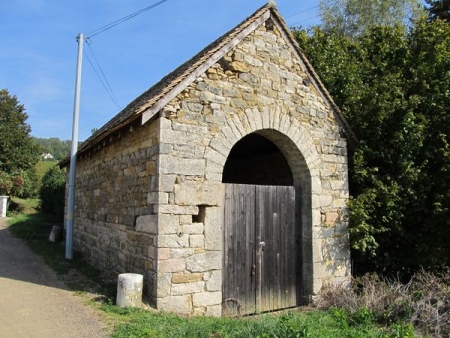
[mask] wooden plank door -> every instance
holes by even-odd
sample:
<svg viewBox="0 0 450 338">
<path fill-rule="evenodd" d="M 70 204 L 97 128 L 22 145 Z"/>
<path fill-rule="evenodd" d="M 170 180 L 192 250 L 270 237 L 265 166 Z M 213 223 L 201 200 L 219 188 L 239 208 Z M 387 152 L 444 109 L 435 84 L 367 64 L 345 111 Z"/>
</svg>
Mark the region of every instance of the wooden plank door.
<svg viewBox="0 0 450 338">
<path fill-rule="evenodd" d="M 295 215 L 295 193 L 293 187 L 277 186 L 262 186 L 235 184 L 227 184 L 225 189 L 224 236 L 223 298 L 224 302 L 224 312 L 234 314 L 248 314 L 276 310 L 296 306 L 297 302 L 296 292 L 297 288 L 297 263 L 298 250 L 296 242 Z"/>
<path fill-rule="evenodd" d="M 246 314 L 255 313 L 256 295 L 255 291 L 256 287 L 256 281 L 255 277 L 256 273 L 255 230 L 255 190 L 253 185 L 241 185 L 227 184 L 225 189 L 224 228 L 224 257 L 223 290 L 224 312 L 231 314 Z"/>
</svg>

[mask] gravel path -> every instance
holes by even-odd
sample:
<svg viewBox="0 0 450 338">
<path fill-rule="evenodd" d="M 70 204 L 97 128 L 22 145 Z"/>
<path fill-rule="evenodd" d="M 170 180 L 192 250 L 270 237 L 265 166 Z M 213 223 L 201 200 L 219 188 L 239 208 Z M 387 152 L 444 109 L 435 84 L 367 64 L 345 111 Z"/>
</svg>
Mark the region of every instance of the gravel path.
<svg viewBox="0 0 450 338">
<path fill-rule="evenodd" d="M 29 337 L 38 338 L 43 337 L 47 338 L 56 337 L 78 338 L 85 337 L 108 337 L 106 325 L 101 322 L 100 318 L 93 309 L 83 304 L 83 298 L 76 296 L 63 285 L 57 278 L 54 272 L 43 262 L 42 258 L 32 253 L 22 241 L 11 236 L 6 225 L 6 218 L 0 218 L 0 337 L 4 338 Z"/>
</svg>

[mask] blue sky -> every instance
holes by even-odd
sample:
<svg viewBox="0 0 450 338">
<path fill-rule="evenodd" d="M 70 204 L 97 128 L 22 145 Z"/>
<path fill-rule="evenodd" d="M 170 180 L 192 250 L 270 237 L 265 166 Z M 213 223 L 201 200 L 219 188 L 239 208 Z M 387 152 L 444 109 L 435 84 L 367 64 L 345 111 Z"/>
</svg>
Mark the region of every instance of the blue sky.
<svg viewBox="0 0 450 338">
<path fill-rule="evenodd" d="M 130 20 L 91 38 L 89 47 L 85 43 L 85 53 L 94 65 L 98 62 L 114 94 L 118 107 L 104 88 L 87 59 L 83 57 L 83 69 L 80 114 L 79 140 L 89 137 L 93 128 L 99 128 L 129 103 L 159 80 L 244 19 L 268 1 L 264 0 L 168 0 L 162 4 Z M 5 88 L 25 106 L 33 136 L 46 138 L 57 137 L 63 140 L 71 139 L 72 129 L 74 91 L 77 49 L 76 36 L 80 33 L 87 34 L 101 27 L 158 2 L 157 0 L 130 0 L 126 1 L 110 0 L 82 0 L 72 1 L 50 0 L 10 0 L 3 2 L 0 14 L 0 88 Z M 288 25 L 307 26 L 318 23 L 317 13 L 319 0 L 277 0 L 278 9 Z"/>
</svg>

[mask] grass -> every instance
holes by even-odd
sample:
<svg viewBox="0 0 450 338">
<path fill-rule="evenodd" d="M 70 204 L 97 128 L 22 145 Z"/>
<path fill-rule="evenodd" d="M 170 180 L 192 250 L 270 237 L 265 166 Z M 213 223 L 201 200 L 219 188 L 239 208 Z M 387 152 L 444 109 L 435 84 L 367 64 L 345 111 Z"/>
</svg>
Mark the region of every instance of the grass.
<svg viewBox="0 0 450 338">
<path fill-rule="evenodd" d="M 55 222 L 54 218 L 38 213 L 31 214 L 19 214 L 10 221 L 10 230 L 15 236 L 24 240 L 33 251 L 42 256 L 47 264 L 51 267 L 63 278 L 74 271 L 86 277 L 73 283 L 72 279 L 66 280 L 73 290 L 83 294 L 87 287 L 87 283 L 93 282 L 103 286 L 99 292 L 105 297 L 100 297 L 103 301 L 94 303 L 96 307 L 103 311 L 108 322 L 114 325 L 112 338 L 133 337 L 155 337 L 224 338 L 228 337 L 267 338 L 336 337 L 358 337 L 409 338 L 414 337 L 412 329 L 409 325 L 403 324 L 379 325 L 369 311 L 363 311 L 351 313 L 336 308 L 326 311 L 315 310 L 311 311 L 283 311 L 278 313 L 239 318 L 185 317 L 154 311 L 147 311 L 140 309 L 120 308 L 112 304 L 116 285 L 103 284 L 100 272 L 86 263 L 75 252 L 73 260 L 65 260 L 64 255 L 64 246 L 60 243 L 52 243 L 47 240 Z"/>
<path fill-rule="evenodd" d="M 38 161 L 36 164 L 36 172 L 38 176 L 39 181 L 41 181 L 46 172 L 52 167 L 57 165 L 59 161 L 55 160 L 46 160 L 44 161 Z"/>
<path fill-rule="evenodd" d="M 266 338 L 338 337 L 359 337 L 363 338 L 388 337 L 414 337 L 411 327 L 406 325 L 393 325 L 389 327 L 379 327 L 369 317 L 364 320 L 355 320 L 354 316 L 349 316 L 346 312 L 336 309 L 324 312 L 316 310 L 306 312 L 288 311 L 276 314 L 267 314 L 243 318 L 181 317 L 173 314 L 159 313 L 133 309 L 121 309 L 104 303 L 103 310 L 121 317 L 124 322 L 117 326 L 112 336 L 116 338 L 133 337 L 158 337 L 165 338 L 174 337 L 199 338 L 247 338 L 251 337 Z"/>
<path fill-rule="evenodd" d="M 8 210 L 8 217 L 13 217 L 22 214 L 28 215 L 37 213 L 40 204 L 40 200 L 38 199 L 21 199 L 17 197 L 12 197 L 12 198 L 8 203 L 9 205 Z"/>
</svg>

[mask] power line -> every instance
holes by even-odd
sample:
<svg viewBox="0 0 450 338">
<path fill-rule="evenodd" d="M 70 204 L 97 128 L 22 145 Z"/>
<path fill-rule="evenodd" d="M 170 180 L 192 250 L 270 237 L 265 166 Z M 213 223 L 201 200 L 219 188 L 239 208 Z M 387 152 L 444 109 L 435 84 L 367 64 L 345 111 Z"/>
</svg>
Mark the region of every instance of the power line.
<svg viewBox="0 0 450 338">
<path fill-rule="evenodd" d="M 100 71 L 103 76 L 103 80 L 102 78 L 97 71 L 96 67 L 94 65 L 91 61 L 89 57 L 86 53 L 84 53 L 89 63 L 93 69 L 95 73 L 110 97 L 113 102 L 120 111 L 121 107 L 119 103 L 118 103 L 113 91 L 104 73 L 101 68 L 101 67 L 96 59 L 92 49 L 88 43 L 89 49 L 90 49 L 94 59 Z"/>
<path fill-rule="evenodd" d="M 91 38 L 105 31 L 110 29 L 139 15 L 147 11 L 160 5 L 169 0 L 162 0 L 158 2 L 126 16 L 111 23 L 101 27 L 93 31 L 88 33 L 86 37 Z"/>
<path fill-rule="evenodd" d="M 289 25 L 289 27 L 294 27 L 292 26 L 297 25 L 303 22 L 305 22 L 319 17 L 319 15 L 315 15 L 315 16 L 299 21 Z"/>
<path fill-rule="evenodd" d="M 287 19 L 291 17 L 295 16 L 299 14 L 304 13 L 311 10 L 315 9 L 319 7 L 319 5 L 314 6 L 312 7 L 301 11 L 287 16 L 283 18 L 286 19 Z"/>
</svg>

